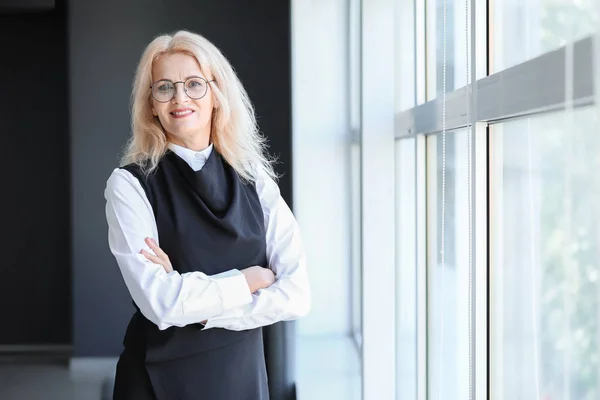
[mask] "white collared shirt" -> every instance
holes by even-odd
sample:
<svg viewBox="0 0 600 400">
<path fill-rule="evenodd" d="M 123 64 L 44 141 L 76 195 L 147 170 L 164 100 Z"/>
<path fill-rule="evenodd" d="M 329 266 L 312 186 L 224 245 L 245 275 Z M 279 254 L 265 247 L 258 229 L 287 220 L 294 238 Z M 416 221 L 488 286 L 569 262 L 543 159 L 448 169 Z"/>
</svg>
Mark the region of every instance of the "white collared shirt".
<svg viewBox="0 0 600 400">
<path fill-rule="evenodd" d="M 149 261 L 140 252 L 141 248 L 151 252 L 143 240 L 147 237 L 155 238 L 160 247 L 160 240 L 152 207 L 138 179 L 126 170 L 116 168 L 108 179 L 105 191 L 109 246 L 116 259 L 130 294 L 144 316 L 157 325 L 161 330 L 173 326 L 182 326 L 207 320 L 205 329 L 217 327 L 233 330 L 244 330 L 272 324 L 279 321 L 296 319 L 307 314 L 312 304 L 304 251 L 298 225 L 291 211 L 281 196 L 277 184 L 265 173 L 259 174 L 256 181 L 256 188 L 265 218 L 267 261 L 276 278 L 275 284 L 251 294 L 244 275 L 235 268 L 220 274 L 209 276 L 201 272 L 180 273 L 176 271 L 166 273 L 162 266 Z M 198 171 L 204 166 L 213 149 L 212 144 L 204 150 L 198 152 L 170 143 L 168 148 L 188 163 L 193 170 Z"/>
</svg>

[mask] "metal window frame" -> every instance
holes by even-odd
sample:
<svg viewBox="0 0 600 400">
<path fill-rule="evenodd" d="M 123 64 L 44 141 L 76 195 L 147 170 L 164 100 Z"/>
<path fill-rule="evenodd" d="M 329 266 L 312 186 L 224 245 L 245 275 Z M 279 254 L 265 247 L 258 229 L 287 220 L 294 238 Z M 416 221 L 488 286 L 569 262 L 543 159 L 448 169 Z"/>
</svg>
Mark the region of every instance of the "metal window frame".
<svg viewBox="0 0 600 400">
<path fill-rule="evenodd" d="M 565 83 L 566 75 L 565 65 L 566 47 L 555 50 L 478 80 L 474 83 L 446 94 L 446 127 L 447 131 L 463 128 L 471 123 L 480 122 L 493 123 L 540 113 L 565 109 L 566 103 Z M 395 115 L 395 138 L 409 137 L 421 134 L 434 134 L 442 131 L 442 114 L 443 98 L 437 98 L 411 109 Z M 573 46 L 574 59 L 573 88 L 573 106 L 578 107 L 594 104 L 593 36 L 589 36 L 575 42 Z M 467 108 L 467 96 L 477 99 L 477 106 L 470 119 Z"/>
<path fill-rule="evenodd" d="M 488 3 L 471 0 L 471 28 L 472 36 L 470 65 L 471 69 L 470 84 L 446 94 L 446 131 L 452 131 L 470 126 L 472 141 L 471 157 L 472 191 L 472 245 L 471 306 L 472 324 L 470 328 L 473 340 L 471 377 L 473 399 L 487 399 L 491 394 L 489 347 L 490 343 L 489 314 L 489 211 L 488 157 L 489 143 L 489 125 L 495 123 L 542 113 L 559 111 L 568 108 L 564 83 L 567 78 L 566 63 L 567 51 L 565 46 L 491 75 L 487 72 L 489 55 L 488 20 Z M 426 266 L 427 250 L 426 183 L 424 167 L 427 163 L 425 136 L 442 132 L 442 98 L 423 103 L 418 100 L 423 97 L 425 87 L 422 68 L 415 71 L 417 90 L 417 107 L 395 114 L 395 140 L 417 137 L 417 200 L 420 205 L 417 211 L 417 305 L 418 309 L 417 328 L 419 338 L 426 338 L 417 343 L 418 365 L 417 387 L 419 400 L 427 399 L 427 277 Z M 600 47 L 600 35 L 593 35 L 573 42 L 573 107 L 587 106 L 595 103 L 595 92 L 600 91 L 600 82 L 596 82 L 594 74 L 594 46 Z M 422 64 L 418 56 L 424 51 L 424 38 L 415 49 L 417 65 Z M 419 29 L 419 5 L 424 0 L 416 0 L 415 25 Z"/>
<path fill-rule="evenodd" d="M 416 252 L 416 264 L 417 272 L 416 276 L 417 308 L 417 386 L 417 400 L 427 400 L 427 378 L 428 364 L 427 341 L 427 256 L 427 171 L 427 157 L 426 140 L 425 136 L 421 135 L 416 138 L 415 150 L 416 154 Z"/>
<path fill-rule="evenodd" d="M 488 306 L 489 286 L 489 239 L 488 230 L 489 222 L 488 172 L 489 174 L 488 151 L 489 125 L 484 122 L 478 122 L 473 124 L 471 132 L 472 138 L 471 158 L 472 156 L 471 170 L 472 188 L 471 192 L 472 212 L 471 223 L 472 243 L 471 298 L 471 337 L 472 341 L 471 366 L 471 399 L 488 399 L 489 387 L 489 360 L 488 356 L 489 338 L 489 310 Z"/>
<path fill-rule="evenodd" d="M 356 108 L 361 109 L 362 91 L 361 87 L 362 83 L 362 64 L 361 60 L 362 48 L 361 38 L 362 30 L 361 18 L 362 0 L 350 0 L 348 3 L 347 13 L 348 27 L 348 38 L 347 49 L 349 62 L 347 66 L 347 73 L 350 90 L 347 107 L 350 113 L 348 117 L 348 124 L 350 128 L 348 149 L 349 153 L 348 161 L 349 179 L 353 179 L 352 162 L 351 158 L 352 146 L 358 145 L 360 158 L 361 134 L 361 115 L 355 116 L 358 120 L 354 121 L 352 115 Z M 362 366 L 362 331 L 363 312 L 362 301 L 360 301 L 360 316 L 358 321 L 355 321 L 354 315 L 354 311 L 351 307 L 349 311 L 350 315 L 350 335 L 359 355 Z M 352 248 L 355 233 L 359 235 L 359 263 L 358 267 L 360 279 L 362 282 L 363 270 L 363 266 L 360 257 L 362 244 L 360 238 L 361 226 L 359 214 L 359 221 L 358 232 L 353 232 L 350 234 L 352 243 L 349 254 L 350 260 L 353 260 L 353 253 L 355 249 Z M 354 306 L 354 296 L 355 296 L 353 279 L 354 275 L 354 271 L 352 269 L 349 284 L 349 292 L 352 306 Z M 359 158 L 359 194 L 361 191 L 361 181 L 360 174 L 362 160 Z M 362 206 L 360 196 L 358 201 L 359 213 L 362 213 Z M 358 85 L 357 90 L 357 98 L 354 97 L 354 85 Z M 352 214 L 353 209 L 351 209 L 349 217 L 353 223 L 354 217 Z M 355 74 L 353 74 L 355 67 L 358 79 L 355 81 Z M 354 331 L 355 325 L 359 327 L 359 332 Z M 352 191 L 349 198 L 354 201 Z M 352 264 L 351 268 L 357 267 Z M 351 229 L 355 229 L 353 225 Z"/>
<path fill-rule="evenodd" d="M 488 298 L 489 294 L 488 287 L 489 272 L 488 253 L 489 246 L 488 231 L 489 210 L 488 203 L 488 150 L 489 126 L 487 122 L 477 121 L 476 117 L 480 111 L 480 91 L 474 90 L 469 93 L 471 101 L 464 103 L 470 106 L 467 122 L 471 123 L 471 214 L 471 279 L 470 283 L 471 347 L 470 361 L 471 369 L 470 399 L 488 399 L 489 387 L 488 383 L 489 369 L 488 349 L 489 345 Z M 492 52 L 489 39 L 489 1 L 470 0 L 471 57 L 470 82 L 478 83 L 478 77 L 488 78 L 489 56 Z"/>
<path fill-rule="evenodd" d="M 427 344 L 428 340 L 427 311 L 428 307 L 427 300 L 427 182 L 427 153 L 426 138 L 418 135 L 415 141 L 416 161 L 416 233 L 416 267 L 417 319 L 416 323 L 417 335 L 417 400 L 427 400 L 428 364 L 428 351 Z M 427 93 L 427 50 L 426 31 L 427 27 L 426 0 L 415 0 L 415 82 L 416 80 L 415 100 L 418 107 L 426 103 Z"/>
</svg>

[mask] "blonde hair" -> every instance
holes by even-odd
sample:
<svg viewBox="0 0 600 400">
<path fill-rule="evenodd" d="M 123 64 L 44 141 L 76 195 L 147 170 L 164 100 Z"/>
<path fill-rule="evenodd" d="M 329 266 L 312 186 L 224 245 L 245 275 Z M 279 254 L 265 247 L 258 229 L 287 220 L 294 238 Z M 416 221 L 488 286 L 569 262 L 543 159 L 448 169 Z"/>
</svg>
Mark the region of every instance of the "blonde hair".
<svg viewBox="0 0 600 400">
<path fill-rule="evenodd" d="M 216 81 L 210 84 L 217 107 L 212 110 L 211 140 L 215 148 L 243 179 L 255 182 L 257 174 L 262 170 L 273 179 L 277 178 L 272 165 L 273 161 L 266 153 L 266 140 L 259 132 L 253 107 L 243 86 L 227 59 L 210 41 L 200 35 L 185 31 L 179 31 L 172 36 L 162 35 L 155 38 L 146 48 L 137 67 L 131 98 L 132 114 L 131 124 L 132 134 L 121 161 L 121 165 L 138 164 L 146 175 L 154 171 L 167 151 L 168 142 L 161 124 L 152 114 L 151 91 L 153 62 L 159 57 L 166 54 L 183 53 L 194 57 L 200 65 L 202 71 L 207 78 L 211 77 Z"/>
</svg>

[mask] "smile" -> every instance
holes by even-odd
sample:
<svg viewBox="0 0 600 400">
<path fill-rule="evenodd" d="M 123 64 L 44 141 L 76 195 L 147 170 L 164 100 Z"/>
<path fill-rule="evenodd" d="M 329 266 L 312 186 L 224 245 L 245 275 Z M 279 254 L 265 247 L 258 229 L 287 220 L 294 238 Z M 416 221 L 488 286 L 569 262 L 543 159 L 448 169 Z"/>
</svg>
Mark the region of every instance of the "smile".
<svg viewBox="0 0 600 400">
<path fill-rule="evenodd" d="M 185 109 L 187 110 L 174 111 L 170 113 L 172 115 L 177 118 L 184 117 L 189 115 L 193 113 L 194 111 L 189 109 Z"/>
</svg>

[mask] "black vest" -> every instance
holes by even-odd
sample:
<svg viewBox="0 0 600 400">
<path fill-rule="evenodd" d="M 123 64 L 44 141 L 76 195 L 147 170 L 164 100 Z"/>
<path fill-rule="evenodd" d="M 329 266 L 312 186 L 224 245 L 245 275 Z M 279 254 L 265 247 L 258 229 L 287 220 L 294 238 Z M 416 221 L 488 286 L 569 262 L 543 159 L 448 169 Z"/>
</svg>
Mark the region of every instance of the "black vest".
<svg viewBox="0 0 600 400">
<path fill-rule="evenodd" d="M 146 178 L 136 164 L 123 167 L 138 179 L 145 191 L 154 212 L 160 241 L 160 246 L 170 258 L 173 268 L 180 273 L 200 271 L 208 275 L 212 275 L 234 269 L 242 269 L 256 265 L 267 267 L 264 216 L 255 186 L 242 180 L 214 148 L 201 171 L 195 171 L 175 153 L 168 151 L 155 171 Z M 161 361 L 195 354 L 229 344 L 246 336 L 251 331 L 233 331 L 214 327 L 203 332 L 201 323 L 181 327 L 171 327 L 162 331 L 142 315 L 138 308 L 128 326 L 123 345 L 128 349 L 145 353 L 147 362 Z"/>
</svg>

